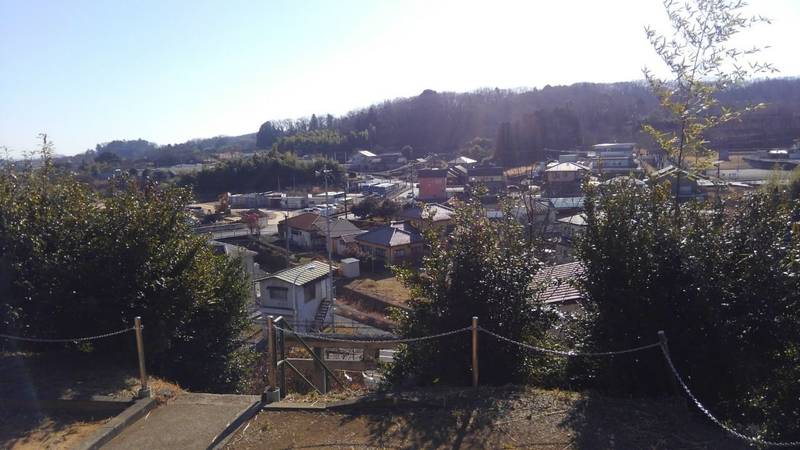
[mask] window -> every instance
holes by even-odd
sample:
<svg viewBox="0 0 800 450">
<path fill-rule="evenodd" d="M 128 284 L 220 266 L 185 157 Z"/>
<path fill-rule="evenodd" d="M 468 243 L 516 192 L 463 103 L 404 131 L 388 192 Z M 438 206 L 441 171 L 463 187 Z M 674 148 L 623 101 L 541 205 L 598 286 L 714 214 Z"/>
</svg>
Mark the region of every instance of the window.
<svg viewBox="0 0 800 450">
<path fill-rule="evenodd" d="M 301 231 L 296 230 L 292 229 L 291 232 L 292 235 L 295 236 L 300 236 L 302 234 Z"/>
<path fill-rule="evenodd" d="M 304 291 L 304 298 L 305 302 L 308 302 L 312 300 L 316 297 L 316 292 L 315 285 L 317 284 L 312 282 L 308 284 L 303 287 Z"/>
<path fill-rule="evenodd" d="M 399 249 L 395 250 L 395 256 L 398 257 L 403 257 L 405 256 L 405 252 L 404 249 Z"/>
<path fill-rule="evenodd" d="M 268 287 L 269 297 L 272 300 L 288 300 L 288 288 L 282 287 L 270 286 L 272 287 Z"/>
</svg>

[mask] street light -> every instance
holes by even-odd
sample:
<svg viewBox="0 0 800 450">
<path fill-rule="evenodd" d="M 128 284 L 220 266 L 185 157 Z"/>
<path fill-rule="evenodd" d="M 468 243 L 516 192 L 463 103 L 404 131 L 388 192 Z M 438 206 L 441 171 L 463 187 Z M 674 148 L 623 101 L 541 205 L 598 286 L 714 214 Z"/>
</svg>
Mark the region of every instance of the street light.
<svg viewBox="0 0 800 450">
<path fill-rule="evenodd" d="M 300 275 L 304 273 L 303 271 L 298 271 L 297 275 L 296 275 L 292 284 L 293 299 L 295 314 L 299 313 L 297 298 L 296 293 L 297 280 L 298 280 Z M 310 271 L 316 269 L 316 267 L 313 263 L 304 267 L 305 271 Z M 297 317 L 295 317 L 295 325 L 297 325 Z"/>
</svg>

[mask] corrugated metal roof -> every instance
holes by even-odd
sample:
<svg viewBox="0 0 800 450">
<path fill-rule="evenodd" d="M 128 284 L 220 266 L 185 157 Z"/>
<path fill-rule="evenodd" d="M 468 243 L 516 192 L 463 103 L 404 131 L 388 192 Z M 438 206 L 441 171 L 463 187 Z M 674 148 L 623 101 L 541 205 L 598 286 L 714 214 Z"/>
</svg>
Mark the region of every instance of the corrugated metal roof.
<svg viewBox="0 0 800 450">
<path fill-rule="evenodd" d="M 262 279 L 267 279 L 276 278 L 300 286 L 328 275 L 328 266 L 326 263 L 318 262 L 313 262 L 311 263 L 277 272 Z"/>
<path fill-rule="evenodd" d="M 399 216 L 408 219 L 432 219 L 434 222 L 439 221 L 450 220 L 454 213 L 454 209 L 435 203 L 430 203 L 432 204 L 416 205 L 402 210 Z"/>
<path fill-rule="evenodd" d="M 556 220 L 560 223 L 579 226 L 587 226 L 587 219 L 585 213 L 581 213 L 563 218 Z"/>
<path fill-rule="evenodd" d="M 580 164 L 569 162 L 561 162 L 550 167 L 545 170 L 545 172 L 567 172 L 588 171 L 589 168 Z"/>
</svg>

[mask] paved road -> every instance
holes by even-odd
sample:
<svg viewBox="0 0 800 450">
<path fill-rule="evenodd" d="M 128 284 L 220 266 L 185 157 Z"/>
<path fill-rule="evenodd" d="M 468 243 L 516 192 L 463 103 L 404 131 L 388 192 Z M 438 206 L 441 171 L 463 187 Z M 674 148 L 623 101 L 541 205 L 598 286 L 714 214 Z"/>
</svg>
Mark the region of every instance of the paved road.
<svg viewBox="0 0 800 450">
<path fill-rule="evenodd" d="M 165 404 L 158 407 L 145 417 L 140 419 L 103 447 L 104 449 L 129 450 L 206 449 L 229 424 L 260 400 L 257 396 L 186 393 Z"/>
</svg>

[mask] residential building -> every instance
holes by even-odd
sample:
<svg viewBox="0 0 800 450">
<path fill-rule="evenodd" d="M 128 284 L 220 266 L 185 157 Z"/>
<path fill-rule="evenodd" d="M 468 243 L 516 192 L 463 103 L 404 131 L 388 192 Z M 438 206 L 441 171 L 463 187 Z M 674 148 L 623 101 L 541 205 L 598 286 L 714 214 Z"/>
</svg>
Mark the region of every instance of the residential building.
<svg viewBox="0 0 800 450">
<path fill-rule="evenodd" d="M 303 331 L 318 329 L 324 324 L 328 322 L 332 313 L 331 304 L 332 287 L 328 276 L 329 266 L 325 263 L 316 261 L 311 263 L 277 272 L 256 280 L 259 284 L 259 308 L 263 316 L 271 315 L 282 316 L 298 330 Z"/>
<path fill-rule="evenodd" d="M 321 249 L 327 249 L 327 245 L 333 245 L 332 251 L 336 251 L 337 241 L 341 236 L 358 234 L 363 232 L 351 222 L 343 218 L 330 218 L 330 244 L 326 237 L 328 232 L 327 217 L 316 212 L 308 212 L 284 220 L 278 223 L 278 232 L 281 237 L 289 240 L 290 248 L 297 248 L 306 250 Z"/>
<path fill-rule="evenodd" d="M 552 197 L 568 197 L 579 196 L 581 192 L 581 184 L 584 176 L 591 170 L 587 167 L 578 163 L 566 162 L 548 164 L 544 172 L 545 182 L 544 189 L 547 196 Z"/>
<path fill-rule="evenodd" d="M 651 174 L 651 181 L 659 184 L 669 182 L 672 195 L 677 196 L 679 202 L 683 202 L 691 200 L 705 200 L 706 194 L 700 187 L 698 181 L 701 177 L 696 174 L 675 167 L 670 165 Z M 678 174 L 680 174 L 680 186 L 678 186 Z"/>
<path fill-rule="evenodd" d="M 417 262 L 421 257 L 424 250 L 424 239 L 420 232 L 407 222 L 397 222 L 378 227 L 354 237 L 362 252 L 374 260 L 389 265 L 394 265 L 406 262 Z"/>
<path fill-rule="evenodd" d="M 541 301 L 548 305 L 555 307 L 562 313 L 572 313 L 580 311 L 583 296 L 576 284 L 577 279 L 584 273 L 584 266 L 579 262 L 572 262 L 542 268 L 534 275 L 534 283 L 542 288 L 539 293 L 536 299 Z"/>
<path fill-rule="evenodd" d="M 248 296 L 250 300 L 249 304 L 254 304 L 257 299 L 257 290 L 252 283 L 260 272 L 258 264 L 254 262 L 254 258 L 258 253 L 244 247 L 219 241 L 212 240 L 208 242 L 215 254 L 223 254 L 232 259 L 237 259 L 241 261 L 242 267 L 247 278 L 247 286 L 251 287 L 248 291 Z"/>
<path fill-rule="evenodd" d="M 419 185 L 419 191 L 417 199 L 430 202 L 447 200 L 447 191 L 446 193 L 448 171 L 439 169 L 423 169 L 416 172 Z"/>
<path fill-rule="evenodd" d="M 370 167 L 374 163 L 377 158 L 377 155 L 369 151 L 365 150 L 358 150 L 351 157 L 348 162 L 349 165 L 354 168 L 366 168 Z"/>
<path fill-rule="evenodd" d="M 601 177 L 608 177 L 610 176 L 641 173 L 641 169 L 636 157 L 636 143 L 603 143 L 594 145 L 588 155 L 593 173 Z"/>
<path fill-rule="evenodd" d="M 433 203 L 428 204 L 422 203 L 418 203 L 407 207 L 403 208 L 398 216 L 403 220 L 409 222 L 414 227 L 419 230 L 424 230 L 430 222 L 435 226 L 445 228 L 451 224 L 452 218 L 455 212 L 452 208 L 441 204 Z"/>
<path fill-rule="evenodd" d="M 473 188 L 479 185 L 485 186 L 489 191 L 490 194 L 495 194 L 505 192 L 507 185 L 507 178 L 506 178 L 503 167 L 489 166 L 481 166 L 468 169 L 468 177 L 469 183 Z"/>
</svg>

